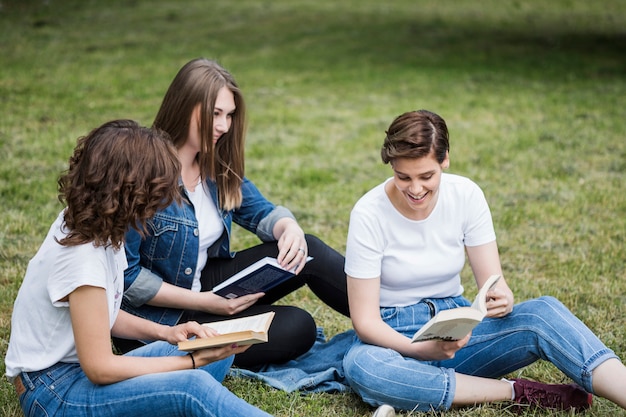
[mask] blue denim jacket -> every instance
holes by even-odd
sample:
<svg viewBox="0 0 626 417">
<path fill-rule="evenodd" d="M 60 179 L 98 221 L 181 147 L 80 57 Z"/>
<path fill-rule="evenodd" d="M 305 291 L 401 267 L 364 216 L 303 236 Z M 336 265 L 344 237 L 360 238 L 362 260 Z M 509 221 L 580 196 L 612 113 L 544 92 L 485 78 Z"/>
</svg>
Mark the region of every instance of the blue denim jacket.
<svg viewBox="0 0 626 417">
<path fill-rule="evenodd" d="M 122 306 L 124 310 L 136 315 L 162 324 L 171 325 L 177 324 L 182 314 L 182 310 L 170 308 L 148 306 L 146 303 L 158 293 L 163 281 L 190 290 L 196 270 L 199 244 L 198 225 L 193 205 L 184 197 L 182 205 L 174 203 L 158 213 L 148 222 L 146 236 L 143 240 L 139 233 L 132 228 L 126 235 L 125 248 L 128 264 L 125 274 L 125 288 Z M 275 241 L 272 230 L 279 219 L 286 217 L 294 218 L 293 214 L 284 207 L 274 205 L 266 199 L 252 182 L 245 178 L 242 187 L 242 206 L 235 210 L 225 211 L 217 207 L 224 225 L 224 232 L 218 241 L 209 248 L 209 259 L 219 257 L 233 257 L 234 253 L 230 251 L 231 226 L 233 221 L 242 227 L 255 234 L 263 241 Z M 207 180 L 208 189 L 213 201 L 217 205 L 217 188 L 214 182 Z"/>
</svg>

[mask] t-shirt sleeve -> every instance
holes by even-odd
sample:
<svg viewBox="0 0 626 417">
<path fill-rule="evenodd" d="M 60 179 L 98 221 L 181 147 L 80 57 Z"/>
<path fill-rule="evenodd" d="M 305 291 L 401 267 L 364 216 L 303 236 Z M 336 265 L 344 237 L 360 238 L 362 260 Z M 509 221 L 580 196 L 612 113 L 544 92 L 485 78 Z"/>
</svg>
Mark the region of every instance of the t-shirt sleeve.
<svg viewBox="0 0 626 417">
<path fill-rule="evenodd" d="M 496 240 L 496 236 L 493 224 L 491 213 L 486 199 L 484 193 L 477 184 L 471 182 L 471 186 L 467 195 L 466 206 L 467 208 L 464 229 L 464 242 L 466 246 L 479 246 Z"/>
<path fill-rule="evenodd" d="M 106 289 L 106 261 L 102 257 L 105 251 L 99 250 L 92 245 L 65 246 L 60 252 L 59 255 L 55 261 L 54 272 L 49 276 L 47 285 L 50 299 L 54 306 L 59 307 L 68 307 L 67 301 L 59 301 L 66 297 L 79 287 L 87 285 L 104 288 Z"/>
<path fill-rule="evenodd" d="M 380 277 L 384 243 L 379 219 L 370 212 L 368 212 L 357 205 L 351 212 L 347 239 L 345 269 L 346 274 L 354 278 L 358 278 L 367 279 Z"/>
</svg>

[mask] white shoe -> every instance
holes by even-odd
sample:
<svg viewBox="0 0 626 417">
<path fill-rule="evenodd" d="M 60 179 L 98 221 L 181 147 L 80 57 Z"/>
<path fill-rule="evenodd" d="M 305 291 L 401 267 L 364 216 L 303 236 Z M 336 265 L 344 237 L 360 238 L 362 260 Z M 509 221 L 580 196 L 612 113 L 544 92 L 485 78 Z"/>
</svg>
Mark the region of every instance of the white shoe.
<svg viewBox="0 0 626 417">
<path fill-rule="evenodd" d="M 394 408 L 386 404 L 384 404 L 377 408 L 372 417 L 394 417 L 396 416 Z"/>
</svg>

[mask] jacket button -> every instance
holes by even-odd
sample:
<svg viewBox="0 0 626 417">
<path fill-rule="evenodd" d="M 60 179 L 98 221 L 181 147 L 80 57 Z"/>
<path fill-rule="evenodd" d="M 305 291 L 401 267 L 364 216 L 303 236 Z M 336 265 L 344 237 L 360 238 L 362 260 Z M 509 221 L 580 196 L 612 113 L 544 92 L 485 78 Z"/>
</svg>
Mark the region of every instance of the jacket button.
<svg viewBox="0 0 626 417">
<path fill-rule="evenodd" d="M 186 275 L 190 275 L 192 272 L 192 268 L 189 268 L 189 267 L 185 269 L 184 272 Z"/>
<path fill-rule="evenodd" d="M 196 238 L 199 234 L 199 232 L 197 228 L 195 229 L 194 229 L 193 233 L 195 237 L 196 235 Z"/>
</svg>

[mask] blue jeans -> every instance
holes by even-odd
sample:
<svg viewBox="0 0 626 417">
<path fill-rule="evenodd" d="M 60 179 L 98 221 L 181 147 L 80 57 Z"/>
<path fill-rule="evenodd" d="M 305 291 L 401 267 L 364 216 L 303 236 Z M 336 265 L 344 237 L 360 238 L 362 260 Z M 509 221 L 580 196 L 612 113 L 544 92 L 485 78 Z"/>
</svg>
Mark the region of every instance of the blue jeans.
<svg viewBox="0 0 626 417">
<path fill-rule="evenodd" d="M 195 370 L 185 370 L 144 375 L 109 385 L 95 385 L 91 383 L 77 363 L 59 363 L 45 370 L 20 374 L 26 390 L 18 399 L 26 417 L 49 416 L 84 417 L 89 416 L 99 417 L 110 416 L 140 416 L 153 415 L 161 417 L 218 416 L 265 416 L 269 415 L 236 396 L 225 388 L 221 383 L 234 359 L 230 357 Z M 165 342 L 155 342 L 128 353 L 129 356 L 162 356 L 185 355 L 177 347 Z"/>
<path fill-rule="evenodd" d="M 385 403 L 393 406 L 397 409 L 421 411 L 444 410 L 451 408 L 456 386 L 455 373 L 494 378 L 500 377 L 542 359 L 553 363 L 556 367 L 586 390 L 592 392 L 591 371 L 606 360 L 617 356 L 609 349 L 578 319 L 561 303 L 553 297 L 542 297 L 516 304 L 512 313 L 503 318 L 486 319 L 475 328 L 468 344 L 451 359 L 442 361 L 422 361 L 405 357 L 393 350 L 363 343 L 357 337 L 344 358 L 344 370 L 351 387 L 368 403 L 375 406 Z M 470 304 L 464 297 L 429 299 L 414 305 L 400 308 L 381 308 L 381 315 L 384 321 L 400 333 L 410 337 L 431 317 L 431 308 L 435 311 Z"/>
</svg>

